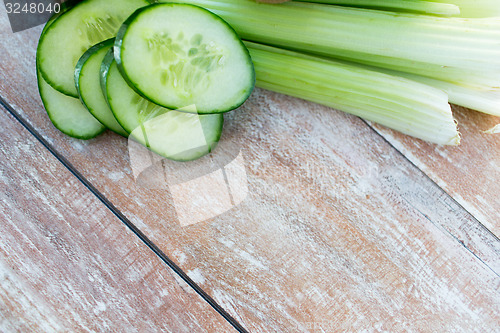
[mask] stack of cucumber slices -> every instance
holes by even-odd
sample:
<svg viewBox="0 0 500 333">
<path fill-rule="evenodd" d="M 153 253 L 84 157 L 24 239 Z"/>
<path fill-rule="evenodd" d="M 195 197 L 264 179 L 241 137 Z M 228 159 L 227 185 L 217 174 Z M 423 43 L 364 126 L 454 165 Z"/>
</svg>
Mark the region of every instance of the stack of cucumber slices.
<svg viewBox="0 0 500 333">
<path fill-rule="evenodd" d="M 179 161 L 193 160 L 211 152 L 220 138 L 223 125 L 223 113 L 239 107 L 250 95 L 255 84 L 255 73 L 248 50 L 230 26 L 218 16 L 198 6 L 172 3 L 152 4 L 145 0 L 85 0 L 76 4 L 69 4 L 47 23 L 40 38 L 37 53 L 37 74 L 41 98 L 51 120 L 60 131 L 75 138 L 88 139 L 95 137 L 107 128 L 123 136 L 132 138 L 164 157 Z"/>
</svg>

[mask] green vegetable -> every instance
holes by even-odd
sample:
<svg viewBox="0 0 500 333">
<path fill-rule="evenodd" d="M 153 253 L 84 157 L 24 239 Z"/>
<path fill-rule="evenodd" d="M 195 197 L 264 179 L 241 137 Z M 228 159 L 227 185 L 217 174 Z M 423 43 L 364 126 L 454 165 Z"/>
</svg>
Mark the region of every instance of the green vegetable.
<svg viewBox="0 0 500 333">
<path fill-rule="evenodd" d="M 500 1 L 496 0 L 431 0 L 436 2 L 443 3 L 453 4 L 459 6 L 461 12 L 460 15 L 461 17 L 472 18 L 496 17 L 500 16 Z"/>
<path fill-rule="evenodd" d="M 199 158 L 211 152 L 216 146 L 221 136 L 223 125 L 223 114 L 196 115 L 196 109 L 192 106 L 181 110 L 185 112 L 174 111 L 161 107 L 141 97 L 129 86 L 120 73 L 111 51 L 105 56 L 101 69 L 101 79 L 103 91 L 116 119 L 126 131 L 130 133 L 130 137 L 162 156 L 177 161 L 187 161 Z"/>
<path fill-rule="evenodd" d="M 288 2 L 277 5 L 264 4 L 249 0 L 179 0 L 179 2 L 196 4 L 204 7 L 219 15 L 231 24 L 243 39 L 331 57 L 335 57 L 400 71 L 431 77 L 436 79 L 490 90 L 500 87 L 500 18 L 476 19 L 449 18 L 371 10 L 297 2 Z"/>
<path fill-rule="evenodd" d="M 226 112 L 239 107 L 248 97 L 252 91 L 255 83 L 255 75 L 252 62 L 247 50 L 232 28 L 219 17 L 208 11 L 197 6 L 170 3 L 152 5 L 136 11 L 120 28 L 115 43 L 115 56 L 120 71 L 131 87 L 141 95 L 161 106 L 173 109 L 182 108 L 189 105 L 196 105 L 197 112 L 202 114 Z"/>
<path fill-rule="evenodd" d="M 70 96 L 78 98 L 78 94 L 74 82 L 74 70 L 78 60 L 85 51 L 92 46 L 107 39 L 114 37 L 124 20 L 136 9 L 149 4 L 148 0 L 84 0 L 60 16 L 49 26 L 41 37 L 38 45 L 37 60 L 42 75 L 45 81 L 58 91 Z"/>
<path fill-rule="evenodd" d="M 299 0 L 297 1 L 307 2 L 328 4 L 345 6 L 386 10 L 400 12 L 407 12 L 425 14 L 445 16 L 456 16 L 460 14 L 460 8 L 456 5 L 448 3 L 442 3 L 430 1 L 416 0 Z"/>
<path fill-rule="evenodd" d="M 496 134 L 500 133 L 500 124 L 497 125 L 492 128 L 488 130 L 484 131 L 484 133 L 489 134 Z"/>
<path fill-rule="evenodd" d="M 469 108 L 478 111 L 496 116 L 500 116 L 500 89 L 490 90 L 479 89 L 472 87 L 452 83 L 412 74 L 392 71 L 383 71 L 389 74 L 403 77 L 431 86 L 444 91 L 448 94 L 449 102 L 455 104 Z"/>
<path fill-rule="evenodd" d="M 460 139 L 448 102 L 448 97 L 443 91 L 406 79 L 369 70 L 352 64 L 324 59 L 253 43 L 246 42 L 254 63 L 257 77 L 257 86 L 322 104 L 371 120 L 409 135 L 439 144 L 459 145 Z"/>
<path fill-rule="evenodd" d="M 61 93 L 52 88 L 42 77 L 38 69 L 37 72 L 37 78 L 41 99 L 51 121 L 55 127 L 65 134 L 72 137 L 80 139 L 90 139 L 95 137 L 104 131 L 105 127 L 91 115 L 85 107 L 81 103 L 79 99 L 68 96 Z"/>
<path fill-rule="evenodd" d="M 100 82 L 100 74 L 101 64 L 107 52 L 114 45 L 114 39 L 109 39 L 94 46 L 84 53 L 76 65 L 75 74 L 75 82 L 80 99 L 85 106 L 93 116 L 109 129 L 122 136 L 128 136 L 128 133 L 119 125 L 107 103 L 101 89 Z"/>
<path fill-rule="evenodd" d="M 90 139 L 95 137 L 105 130 L 104 126 L 91 115 L 78 99 L 62 94 L 51 87 L 43 78 L 40 72 L 37 61 L 36 67 L 38 86 L 40 95 L 42 102 L 53 125 L 62 132 L 69 136 L 80 139 Z M 75 1 L 70 0 L 63 4 L 60 12 L 51 17 L 45 26 L 41 34 L 41 38 L 54 21 L 64 13 L 71 9 L 75 5 Z"/>
</svg>

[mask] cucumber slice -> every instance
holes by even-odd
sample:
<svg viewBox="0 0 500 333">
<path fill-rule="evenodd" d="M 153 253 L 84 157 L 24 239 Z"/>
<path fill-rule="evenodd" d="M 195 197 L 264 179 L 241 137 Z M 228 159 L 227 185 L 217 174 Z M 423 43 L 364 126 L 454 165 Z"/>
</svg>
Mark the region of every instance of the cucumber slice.
<svg viewBox="0 0 500 333">
<path fill-rule="evenodd" d="M 131 88 L 120 74 L 112 52 L 108 52 L 101 67 L 101 81 L 104 93 L 115 117 L 123 128 L 130 133 L 131 138 L 137 141 L 163 157 L 178 161 L 187 161 L 199 158 L 211 152 L 217 144 L 221 136 L 223 124 L 223 114 L 201 115 L 195 114 L 196 110 L 192 107 L 183 109 L 182 112 L 170 110 L 157 105 L 141 97 Z"/>
<path fill-rule="evenodd" d="M 82 104 L 80 100 L 63 94 L 52 88 L 43 78 L 37 68 L 37 77 L 40 96 L 43 104 L 51 121 L 55 127 L 65 134 L 78 139 L 90 139 L 95 137 L 104 131 L 105 127 L 91 115 L 88 111 Z"/>
<path fill-rule="evenodd" d="M 123 136 L 128 137 L 128 133 L 122 128 L 116 120 L 103 94 L 100 83 L 100 69 L 104 57 L 114 44 L 114 39 L 109 39 L 94 46 L 87 50 L 77 63 L 75 71 L 75 83 L 80 99 L 94 117 L 109 129 Z"/>
<path fill-rule="evenodd" d="M 78 139 L 91 139 L 102 133 L 105 129 L 85 108 L 78 99 L 67 96 L 53 89 L 43 78 L 40 72 L 37 60 L 36 64 L 37 78 L 39 93 L 43 104 L 51 121 L 56 128 L 65 134 Z M 62 4 L 60 12 L 51 17 L 42 30 L 41 36 L 43 36 L 52 23 L 65 12 L 72 8 L 77 3 L 76 0 L 71 0 Z"/>
<path fill-rule="evenodd" d="M 148 0 L 84 0 L 73 7 L 68 11 L 56 18 L 41 37 L 37 52 L 39 67 L 45 81 L 57 90 L 69 96 L 78 97 L 74 82 L 74 69 L 79 58 L 88 48 L 104 40 L 114 37 L 122 22 L 136 9 L 149 4 Z"/>
<path fill-rule="evenodd" d="M 191 5 L 170 3 L 152 5 L 138 10 L 128 18 L 118 32 L 115 44 L 115 55 L 120 71 L 129 84 L 141 95 L 159 105 L 176 110 L 189 105 L 195 105 L 198 113 L 217 113 L 229 111 L 238 107 L 249 97 L 255 85 L 255 73 L 249 52 L 231 27 L 218 16 L 200 7 Z"/>
<path fill-rule="evenodd" d="M 79 0 L 68 0 L 66 1 L 61 3 L 59 12 L 56 13 L 54 12 L 45 25 L 42 31 L 41 36 L 42 36 L 50 25 L 59 17 L 66 12 L 71 9 L 77 4 L 78 4 Z"/>
</svg>

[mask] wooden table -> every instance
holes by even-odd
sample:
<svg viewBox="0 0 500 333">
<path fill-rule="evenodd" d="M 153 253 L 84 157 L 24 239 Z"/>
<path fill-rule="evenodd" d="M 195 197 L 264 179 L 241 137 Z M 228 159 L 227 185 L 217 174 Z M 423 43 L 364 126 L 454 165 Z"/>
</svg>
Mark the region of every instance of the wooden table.
<svg viewBox="0 0 500 333">
<path fill-rule="evenodd" d="M 90 141 L 73 140 L 54 129 L 40 103 L 35 76 L 35 51 L 41 27 L 11 34 L 5 12 L 0 12 L 0 148 L 0 332 L 47 332 L 92 331 L 141 332 L 233 332 L 238 328 L 254 332 L 498 332 L 500 327 L 500 137 L 481 133 L 499 122 L 493 117 L 454 107 L 462 135 L 461 147 L 441 147 L 420 141 L 323 106 L 257 89 L 243 107 L 227 115 L 221 146 L 239 152 L 247 189 L 238 205 L 221 214 L 198 223 L 182 223 L 173 188 L 149 186 L 134 179 L 126 139 L 108 132 Z"/>
</svg>

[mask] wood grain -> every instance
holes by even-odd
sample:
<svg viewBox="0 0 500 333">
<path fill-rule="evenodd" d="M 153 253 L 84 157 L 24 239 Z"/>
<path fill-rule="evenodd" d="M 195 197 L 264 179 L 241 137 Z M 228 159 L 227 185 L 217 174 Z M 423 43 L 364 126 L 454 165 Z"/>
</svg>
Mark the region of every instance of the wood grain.
<svg viewBox="0 0 500 333">
<path fill-rule="evenodd" d="M 12 29 L 10 27 L 9 21 L 5 6 L 4 5 L 5 2 L 2 2 L 2 4 L 0 4 L 0 35 L 7 35 L 12 33 Z"/>
<path fill-rule="evenodd" d="M 0 236 L 0 332 L 74 332 L 79 331 L 166 332 L 234 332 L 229 324 L 162 262 L 142 243 L 89 191 L 4 109 L 0 109 L 0 120 L 2 124 L 0 135 L 0 218 L 2 229 Z"/>
<path fill-rule="evenodd" d="M 167 188 L 149 188 L 134 180 L 125 140 L 109 133 L 89 142 L 74 141 L 57 132 L 50 124 L 39 103 L 34 82 L 34 53 L 37 37 L 34 32 L 17 34 L 6 41 L 8 53 L 0 55 L 0 94 L 73 164 L 133 222 L 170 256 L 217 301 L 252 331 L 398 331 L 492 331 L 500 325 L 499 308 L 499 241 L 484 229 L 481 224 L 362 121 L 357 118 L 320 106 L 258 89 L 242 108 L 228 115 L 221 145 L 243 153 L 248 181 L 248 196 L 240 205 L 221 215 L 204 222 L 183 227 L 178 221 L 171 193 Z"/>
<path fill-rule="evenodd" d="M 454 105 L 453 112 L 458 122 L 460 131 L 462 135 L 462 144 L 454 148 L 434 145 L 418 140 L 414 140 L 378 125 L 372 126 L 413 163 L 449 194 L 479 221 L 498 237 L 500 233 L 500 175 L 500 135 L 482 133 L 498 124 L 499 118 L 459 107 Z"/>
</svg>

